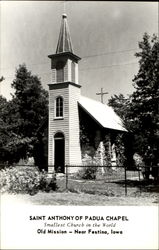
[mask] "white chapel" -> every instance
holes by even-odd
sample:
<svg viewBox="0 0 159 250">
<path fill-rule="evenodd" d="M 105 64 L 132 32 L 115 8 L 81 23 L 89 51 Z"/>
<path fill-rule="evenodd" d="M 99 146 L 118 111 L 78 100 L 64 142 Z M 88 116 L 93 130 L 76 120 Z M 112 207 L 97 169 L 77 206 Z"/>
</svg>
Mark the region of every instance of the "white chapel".
<svg viewBox="0 0 159 250">
<path fill-rule="evenodd" d="M 49 131 L 48 136 L 48 172 L 58 171 L 65 173 L 65 165 L 74 166 L 80 166 L 86 163 L 86 158 L 97 159 L 99 160 L 98 164 L 104 164 L 104 160 L 106 156 L 107 152 L 104 148 L 104 138 L 109 136 L 109 149 L 112 155 L 112 162 L 116 160 L 114 148 L 113 150 L 115 138 L 119 133 L 124 133 L 126 130 L 123 125 L 121 120 L 113 110 L 113 109 L 105 104 L 83 96 L 81 94 L 81 86 L 78 77 L 78 64 L 81 58 L 74 53 L 72 43 L 68 26 L 66 14 L 63 14 L 59 37 L 57 46 L 56 53 L 48 56 L 51 60 L 52 80 L 49 84 L 49 123 L 48 127 Z M 86 133 L 88 138 L 86 142 L 81 140 L 81 130 L 84 126 L 84 133 Z M 71 172 L 77 171 L 77 168 L 72 168 Z"/>
</svg>

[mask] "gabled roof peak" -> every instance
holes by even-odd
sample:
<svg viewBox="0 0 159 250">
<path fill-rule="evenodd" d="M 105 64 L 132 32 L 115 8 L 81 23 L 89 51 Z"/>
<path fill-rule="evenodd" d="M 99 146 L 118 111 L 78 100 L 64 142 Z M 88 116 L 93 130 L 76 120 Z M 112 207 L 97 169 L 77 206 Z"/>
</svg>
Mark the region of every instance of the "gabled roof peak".
<svg viewBox="0 0 159 250">
<path fill-rule="evenodd" d="M 128 132 L 124 126 L 122 121 L 118 115 L 115 112 L 112 107 L 110 107 L 107 105 L 89 98 L 88 97 L 80 96 L 80 98 L 79 103 L 82 108 L 95 120 L 104 128 L 111 129 Z"/>
<path fill-rule="evenodd" d="M 69 52 L 73 53 L 73 48 L 70 35 L 69 29 L 67 21 L 67 15 L 65 14 L 62 15 L 62 20 L 61 25 L 59 37 L 56 51 L 56 54 L 65 52 Z"/>
</svg>

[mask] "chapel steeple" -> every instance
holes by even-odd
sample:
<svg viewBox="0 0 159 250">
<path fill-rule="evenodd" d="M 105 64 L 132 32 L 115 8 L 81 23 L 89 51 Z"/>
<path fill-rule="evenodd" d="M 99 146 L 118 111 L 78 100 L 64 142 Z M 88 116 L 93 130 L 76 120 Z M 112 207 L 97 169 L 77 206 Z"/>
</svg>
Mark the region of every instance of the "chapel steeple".
<svg viewBox="0 0 159 250">
<path fill-rule="evenodd" d="M 80 139 L 79 116 L 78 104 L 80 99 L 80 93 L 81 87 L 78 83 L 78 62 L 81 58 L 74 54 L 71 39 L 67 22 L 67 18 L 66 14 L 63 14 L 57 46 L 56 53 L 48 56 L 51 60 L 52 78 L 51 83 L 47 85 L 49 85 L 49 134 L 48 157 L 49 173 L 56 171 L 60 168 L 60 171 L 64 173 L 66 170 L 64 165 L 81 165 L 81 156 Z M 69 171 L 77 171 L 77 168 L 73 168 Z"/>
<path fill-rule="evenodd" d="M 70 35 L 69 29 L 67 21 L 67 15 L 65 14 L 63 14 L 62 17 L 61 27 L 58 41 L 56 52 L 56 54 L 65 52 L 69 52 L 73 53 L 73 48 Z"/>
<path fill-rule="evenodd" d="M 72 45 L 71 38 L 67 21 L 67 15 L 63 13 L 62 18 L 61 26 L 60 30 L 58 42 L 56 50 L 56 53 L 48 56 L 51 60 L 52 76 L 52 84 L 68 82 L 75 84 L 78 84 L 78 62 L 81 58 L 74 54 Z"/>
</svg>

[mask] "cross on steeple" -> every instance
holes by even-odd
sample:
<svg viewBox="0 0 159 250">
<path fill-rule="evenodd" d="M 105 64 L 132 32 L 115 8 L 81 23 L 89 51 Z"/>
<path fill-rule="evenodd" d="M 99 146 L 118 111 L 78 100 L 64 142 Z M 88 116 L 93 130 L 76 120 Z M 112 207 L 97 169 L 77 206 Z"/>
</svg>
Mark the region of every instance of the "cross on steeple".
<svg viewBox="0 0 159 250">
<path fill-rule="evenodd" d="M 63 13 L 66 13 L 66 4 L 65 0 L 63 2 Z"/>
<path fill-rule="evenodd" d="M 96 95 L 100 95 L 101 97 L 101 103 L 103 103 L 103 96 L 106 94 L 108 94 L 108 92 L 103 92 L 103 88 L 101 88 L 101 92 L 97 93 L 96 94 Z"/>
</svg>

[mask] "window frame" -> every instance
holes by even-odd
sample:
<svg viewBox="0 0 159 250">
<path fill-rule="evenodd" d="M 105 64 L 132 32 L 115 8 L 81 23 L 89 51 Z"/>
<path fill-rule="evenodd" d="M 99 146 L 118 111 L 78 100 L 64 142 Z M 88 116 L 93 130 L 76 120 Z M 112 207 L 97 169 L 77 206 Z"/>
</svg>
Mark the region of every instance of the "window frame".
<svg viewBox="0 0 159 250">
<path fill-rule="evenodd" d="M 58 61 L 56 65 L 56 82 L 59 83 L 64 82 L 64 69 L 65 65 L 64 61 L 60 60 L 62 61 Z"/>
<path fill-rule="evenodd" d="M 76 64 L 73 60 L 71 63 L 71 81 L 75 83 L 76 81 Z"/>
<path fill-rule="evenodd" d="M 54 118 L 57 119 L 64 119 L 64 98 L 61 96 L 57 96 L 55 99 L 55 108 L 54 112 L 55 110 L 55 114 Z"/>
</svg>

